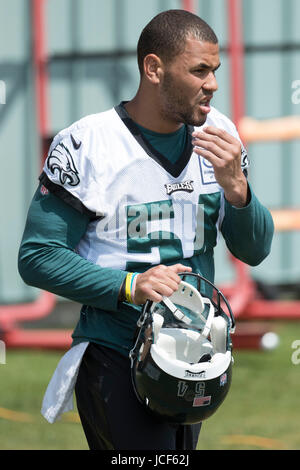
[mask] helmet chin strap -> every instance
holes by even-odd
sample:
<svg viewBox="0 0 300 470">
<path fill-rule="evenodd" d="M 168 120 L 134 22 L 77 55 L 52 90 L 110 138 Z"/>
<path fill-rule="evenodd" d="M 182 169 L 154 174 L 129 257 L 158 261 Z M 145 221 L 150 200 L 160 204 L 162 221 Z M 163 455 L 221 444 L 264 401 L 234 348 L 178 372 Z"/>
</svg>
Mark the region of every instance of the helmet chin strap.
<svg viewBox="0 0 300 470">
<path fill-rule="evenodd" d="M 201 333 L 204 337 L 208 336 L 210 332 L 212 321 L 214 317 L 214 305 L 207 299 L 202 297 L 199 291 L 191 285 L 181 280 L 178 290 L 169 297 L 163 297 L 163 301 L 173 314 L 175 318 L 189 325 L 193 322 L 193 319 L 183 313 L 178 307 L 178 305 L 192 310 L 196 318 L 199 318 L 204 323 L 204 327 Z M 209 305 L 209 313 L 206 319 L 202 314 L 205 307 L 205 303 Z"/>
</svg>

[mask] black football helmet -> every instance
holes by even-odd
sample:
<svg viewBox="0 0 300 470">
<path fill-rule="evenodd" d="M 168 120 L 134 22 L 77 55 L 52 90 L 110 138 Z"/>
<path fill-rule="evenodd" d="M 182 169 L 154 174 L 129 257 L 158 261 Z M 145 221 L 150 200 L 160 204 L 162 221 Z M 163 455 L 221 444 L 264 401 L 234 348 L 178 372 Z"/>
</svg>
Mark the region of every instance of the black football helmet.
<svg viewBox="0 0 300 470">
<path fill-rule="evenodd" d="M 169 297 L 165 297 L 158 303 L 147 300 L 137 324 L 137 333 L 135 343 L 130 353 L 132 382 L 137 398 L 149 411 L 165 421 L 180 424 L 191 424 L 200 422 L 212 416 L 224 400 L 230 388 L 232 373 L 232 344 L 230 334 L 234 332 L 235 320 L 228 301 L 215 285 L 197 273 L 180 273 L 182 280 L 177 291 Z M 211 298 L 201 293 L 201 283 L 206 285 L 204 290 L 212 292 Z"/>
</svg>

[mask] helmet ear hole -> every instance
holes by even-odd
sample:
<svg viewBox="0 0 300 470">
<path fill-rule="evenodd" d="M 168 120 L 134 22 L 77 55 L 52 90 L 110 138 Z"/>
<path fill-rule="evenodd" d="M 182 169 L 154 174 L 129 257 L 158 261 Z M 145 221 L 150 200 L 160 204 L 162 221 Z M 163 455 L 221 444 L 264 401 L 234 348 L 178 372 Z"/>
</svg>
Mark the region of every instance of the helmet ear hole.
<svg viewBox="0 0 300 470">
<path fill-rule="evenodd" d="M 207 362 L 211 360 L 212 356 L 209 354 L 205 354 L 203 355 L 202 355 L 199 361 L 198 362 L 198 363 Z"/>
</svg>

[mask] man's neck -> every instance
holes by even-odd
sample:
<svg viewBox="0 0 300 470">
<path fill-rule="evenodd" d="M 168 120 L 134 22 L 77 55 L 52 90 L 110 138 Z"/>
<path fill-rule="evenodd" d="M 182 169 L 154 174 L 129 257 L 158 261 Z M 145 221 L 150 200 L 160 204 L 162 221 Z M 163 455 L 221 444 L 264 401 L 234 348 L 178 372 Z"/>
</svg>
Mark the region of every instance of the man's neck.
<svg viewBox="0 0 300 470">
<path fill-rule="evenodd" d="M 159 133 L 172 133 L 177 131 L 182 127 L 182 123 L 178 123 L 164 119 L 161 115 L 159 109 L 159 103 L 157 103 L 151 98 L 147 94 L 145 98 L 137 94 L 133 99 L 125 104 L 125 108 L 132 120 L 143 127 L 152 131 Z"/>
</svg>

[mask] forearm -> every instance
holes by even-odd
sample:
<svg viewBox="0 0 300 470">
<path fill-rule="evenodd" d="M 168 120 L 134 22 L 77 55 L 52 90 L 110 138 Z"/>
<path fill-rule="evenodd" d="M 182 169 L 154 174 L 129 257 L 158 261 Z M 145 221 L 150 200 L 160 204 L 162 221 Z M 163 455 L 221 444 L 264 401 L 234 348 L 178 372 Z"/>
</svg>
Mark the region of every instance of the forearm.
<svg viewBox="0 0 300 470">
<path fill-rule="evenodd" d="M 19 252 L 18 266 L 20 274 L 25 283 L 48 291 L 80 303 L 108 310 L 117 310 L 119 289 L 127 273 L 119 270 L 103 268 L 83 258 L 75 252 L 75 248 L 86 231 L 89 222 L 88 218 L 83 216 L 52 194 L 43 197 L 37 192 L 30 207 L 24 233 Z"/>
<path fill-rule="evenodd" d="M 242 261 L 250 265 L 255 266 L 261 263 L 267 256 L 270 252 L 274 231 L 274 224 L 270 213 L 258 200 L 250 188 L 250 200 L 247 206 L 240 208 L 233 207 L 229 202 L 225 200 L 225 214 L 221 228 L 227 247 L 233 255 Z"/>
<path fill-rule="evenodd" d="M 224 196 L 227 202 L 232 206 L 238 208 L 242 208 L 248 205 L 250 201 L 251 197 L 250 191 L 247 180 L 244 174 L 241 173 L 240 177 L 237 181 L 235 186 L 231 186 L 230 190 L 224 190 Z"/>
<path fill-rule="evenodd" d="M 40 246 L 28 245 L 24 244 L 20 251 L 19 260 L 19 271 L 21 276 L 26 283 L 32 286 L 40 288 L 82 304 L 113 311 L 117 309 L 118 295 L 120 287 L 127 273 L 121 271 L 103 268 L 84 259 L 73 251 L 64 247 L 54 246 Z"/>
</svg>

